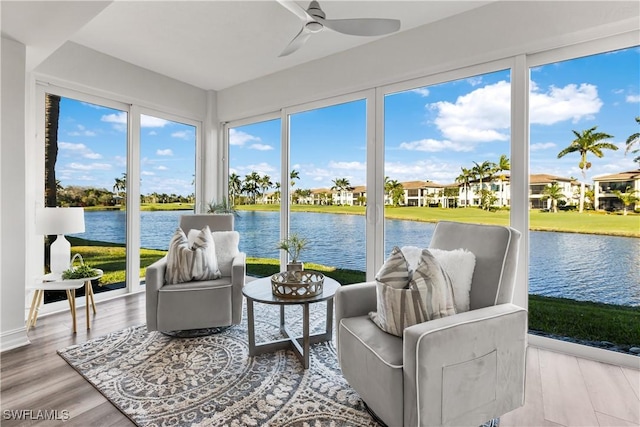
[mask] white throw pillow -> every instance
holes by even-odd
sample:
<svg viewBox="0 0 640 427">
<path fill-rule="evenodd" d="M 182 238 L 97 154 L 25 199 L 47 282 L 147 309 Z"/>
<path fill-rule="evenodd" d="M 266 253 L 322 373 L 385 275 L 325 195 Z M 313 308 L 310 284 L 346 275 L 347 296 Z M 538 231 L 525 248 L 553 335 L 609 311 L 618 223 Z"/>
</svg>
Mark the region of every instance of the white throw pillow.
<svg viewBox="0 0 640 427">
<path fill-rule="evenodd" d="M 454 297 L 457 313 L 469 311 L 470 303 L 470 289 L 476 262 L 475 254 L 465 249 L 458 249 L 449 251 L 438 249 L 429 249 L 438 262 L 440 263 L 451 279 L 453 287 Z M 422 254 L 422 249 L 414 246 L 406 246 L 401 249 L 408 263 L 411 270 L 415 270 Z"/>
<path fill-rule="evenodd" d="M 200 230 L 196 230 L 193 236 L 193 244 L 189 244 L 189 240 L 181 228 L 178 228 L 172 237 L 167 255 L 167 266 L 165 276 L 166 283 L 172 284 L 203 280 L 212 280 L 220 277 L 220 273 L 215 253 L 215 245 L 212 234 L 208 226 Z"/>
<path fill-rule="evenodd" d="M 215 244 L 215 250 L 219 268 L 222 276 L 231 276 L 231 273 L 233 260 L 239 253 L 239 233 L 236 231 L 216 231 L 212 233 Z"/>
</svg>

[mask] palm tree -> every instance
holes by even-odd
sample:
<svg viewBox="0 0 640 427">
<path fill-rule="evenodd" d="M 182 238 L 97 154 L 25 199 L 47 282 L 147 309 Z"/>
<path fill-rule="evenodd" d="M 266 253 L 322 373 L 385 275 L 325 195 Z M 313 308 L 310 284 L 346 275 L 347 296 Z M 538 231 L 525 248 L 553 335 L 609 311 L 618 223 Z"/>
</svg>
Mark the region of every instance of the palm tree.
<svg viewBox="0 0 640 427">
<path fill-rule="evenodd" d="M 468 199 L 469 187 L 469 183 L 473 176 L 473 173 L 471 169 L 461 167 L 461 173 L 455 180 L 455 182 L 461 183 L 464 185 L 465 195 L 465 209 L 469 203 Z M 386 191 L 386 186 L 385 189 Z"/>
<path fill-rule="evenodd" d="M 60 96 L 48 94 L 46 94 L 45 101 L 45 193 L 45 206 L 49 207 L 53 207 L 57 206 L 57 182 L 55 172 L 55 166 L 57 161 L 58 147 L 58 131 L 60 104 Z"/>
<path fill-rule="evenodd" d="M 565 197 L 560 186 L 557 182 L 553 182 L 552 184 L 548 184 L 543 190 L 541 199 L 544 200 L 551 199 L 552 211 L 555 213 L 557 213 L 558 200 L 565 198 Z"/>
<path fill-rule="evenodd" d="M 249 174 L 245 176 L 243 187 L 243 191 L 247 193 L 252 199 L 254 204 L 256 204 L 256 199 L 259 192 L 259 185 L 260 175 L 254 171 Z"/>
<path fill-rule="evenodd" d="M 346 196 L 345 192 L 351 187 L 349 180 L 346 178 L 337 178 L 331 181 L 335 184 L 331 187 L 331 190 L 336 191 L 340 193 L 340 202 L 342 205 L 343 201 L 346 201 Z"/>
<path fill-rule="evenodd" d="M 562 150 L 556 157 L 560 158 L 570 153 L 577 152 L 582 156 L 578 167 L 582 170 L 583 177 L 586 177 L 586 172 L 591 166 L 591 162 L 588 162 L 587 157 L 588 153 L 591 153 L 601 159 L 604 155 L 602 151 L 604 149 L 616 150 L 619 148 L 614 144 L 606 142 L 600 142 L 606 139 L 614 138 L 613 136 L 602 132 L 595 132 L 597 126 L 592 127 L 592 128 L 585 130 L 580 133 L 574 130 L 573 131 L 576 137 L 569 146 Z"/>
<path fill-rule="evenodd" d="M 269 176 L 265 174 L 265 175 L 258 180 L 258 184 L 263 194 L 263 203 L 266 204 L 266 191 L 273 186 L 273 182 L 271 181 Z"/>
<path fill-rule="evenodd" d="M 119 178 L 115 178 L 115 182 L 113 187 L 113 191 L 117 194 L 116 195 L 122 198 L 122 203 L 125 204 L 125 200 L 126 200 L 123 194 L 126 190 L 127 173 L 122 173 L 122 176 Z"/>
<path fill-rule="evenodd" d="M 602 132 L 595 132 L 597 125 L 592 128 L 585 130 L 580 133 L 574 130 L 572 131 L 576 137 L 569 146 L 562 150 L 556 157 L 560 158 L 570 153 L 577 152 L 582 156 L 578 167 L 581 169 L 583 177 L 586 177 L 586 172 L 591 166 L 591 162 L 588 162 L 587 157 L 589 152 L 601 159 L 604 155 L 602 149 L 618 150 L 617 146 L 611 143 L 603 142 L 603 140 L 613 138 L 613 136 Z M 581 183 L 579 212 L 583 212 L 584 208 L 584 183 Z"/>
<path fill-rule="evenodd" d="M 291 188 L 292 187 L 294 187 L 295 183 L 294 179 L 300 179 L 299 173 L 300 172 L 294 169 L 290 172 Z"/>
<path fill-rule="evenodd" d="M 404 188 L 402 184 L 396 180 L 389 180 L 385 185 L 385 190 L 389 195 L 392 200 L 393 206 L 397 207 L 400 203 L 400 201 L 404 196 Z"/>
<path fill-rule="evenodd" d="M 627 186 L 624 193 L 618 190 L 611 191 L 622 201 L 623 205 L 624 203 L 623 215 L 627 215 L 627 210 L 630 205 L 636 203 L 640 201 L 640 197 L 636 196 L 637 190 L 631 191 L 631 187 Z"/>
<path fill-rule="evenodd" d="M 625 156 L 629 152 L 635 154 L 640 152 L 640 147 L 636 148 L 632 147 L 637 144 L 640 145 L 640 133 L 636 132 L 628 137 L 626 141 L 626 145 Z M 640 156 L 638 156 L 633 160 L 640 165 Z M 640 124 L 640 116 L 635 118 L 636 123 Z"/>
<path fill-rule="evenodd" d="M 485 178 L 489 180 L 492 178 L 494 167 L 494 163 L 488 161 L 484 161 L 480 164 L 474 161 L 474 166 L 471 170 L 474 176 L 479 179 L 480 192 L 482 196 L 484 188 L 483 179 Z"/>
<path fill-rule="evenodd" d="M 232 173 L 229 177 L 229 191 L 231 198 L 231 205 L 235 205 L 236 201 L 236 197 L 241 193 L 242 189 L 242 182 L 240 177 L 237 173 Z"/>
<path fill-rule="evenodd" d="M 507 176 L 501 172 L 510 171 L 510 161 L 507 155 L 502 154 L 499 159 L 498 163 L 495 163 L 493 169 L 492 174 L 499 179 L 500 187 L 500 194 L 499 198 L 500 202 L 500 207 L 506 204 L 503 200 L 505 181 Z"/>
</svg>

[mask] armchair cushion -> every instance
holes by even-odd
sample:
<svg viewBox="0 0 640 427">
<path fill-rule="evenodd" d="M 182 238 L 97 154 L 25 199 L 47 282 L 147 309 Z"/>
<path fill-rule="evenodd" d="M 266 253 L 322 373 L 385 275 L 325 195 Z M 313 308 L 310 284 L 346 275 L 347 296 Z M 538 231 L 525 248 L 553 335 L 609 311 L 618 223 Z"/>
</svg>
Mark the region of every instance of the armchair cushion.
<svg viewBox="0 0 640 427">
<path fill-rule="evenodd" d="M 469 311 L 470 301 L 470 290 L 476 263 L 476 256 L 471 252 L 464 249 L 446 250 L 431 248 L 428 249 L 436 259 L 442 266 L 451 279 L 456 309 L 457 313 Z M 422 248 L 411 246 L 405 246 L 401 249 L 408 263 L 410 269 L 415 269 L 421 257 Z"/>
<path fill-rule="evenodd" d="M 167 265 L 165 279 L 168 284 L 174 284 L 195 281 L 216 279 L 220 277 L 220 273 L 216 257 L 215 243 L 211 231 L 207 225 L 195 235 L 193 246 L 190 243 L 182 228 L 178 228 L 174 234 L 169 245 L 169 250 L 167 256 Z"/>
</svg>

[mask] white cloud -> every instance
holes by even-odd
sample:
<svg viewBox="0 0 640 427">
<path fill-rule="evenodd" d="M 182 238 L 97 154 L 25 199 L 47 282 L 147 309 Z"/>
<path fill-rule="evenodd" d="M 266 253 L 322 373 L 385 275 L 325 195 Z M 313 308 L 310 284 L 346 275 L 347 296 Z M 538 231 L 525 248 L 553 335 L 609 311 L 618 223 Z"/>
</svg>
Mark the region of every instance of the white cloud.
<svg viewBox="0 0 640 427">
<path fill-rule="evenodd" d="M 266 173 L 267 174 L 272 175 L 278 171 L 275 167 L 265 162 L 263 162 L 256 164 L 252 164 L 244 166 L 238 166 L 238 175 L 245 175 L 250 173 L 254 171 L 262 175 Z M 279 176 L 277 177 L 272 176 L 272 178 L 279 178 Z"/>
<path fill-rule="evenodd" d="M 352 161 L 354 162 L 343 162 L 329 161 L 328 167 L 333 169 L 340 170 L 349 170 L 351 171 L 356 170 L 361 171 L 366 170 L 366 163 L 362 162 Z"/>
<path fill-rule="evenodd" d="M 155 173 L 148 171 L 141 171 L 141 175 L 146 176 L 151 176 L 155 175 Z"/>
<path fill-rule="evenodd" d="M 449 164 L 445 162 L 424 160 L 421 160 L 410 163 L 400 162 L 385 162 L 385 176 L 389 176 L 389 179 L 401 181 L 430 180 L 437 183 L 444 184 L 449 184 L 454 182 L 456 177 L 460 174 L 460 170 L 459 165 L 453 164 Z"/>
<path fill-rule="evenodd" d="M 148 134 L 150 136 L 155 136 L 159 134 L 155 131 L 149 131 Z"/>
<path fill-rule="evenodd" d="M 476 77 L 471 77 L 466 79 L 467 83 L 474 87 L 479 85 L 482 84 L 483 79 L 482 76 L 474 76 Z"/>
<path fill-rule="evenodd" d="M 544 150 L 552 148 L 554 148 L 558 145 L 552 142 L 546 142 L 544 143 L 537 143 L 531 144 L 530 149 L 530 151 L 537 151 Z"/>
<path fill-rule="evenodd" d="M 170 149 L 159 149 L 156 151 L 156 155 L 161 156 L 173 156 L 173 151 Z"/>
<path fill-rule="evenodd" d="M 275 149 L 271 146 L 266 144 L 255 143 L 257 144 L 253 144 L 248 148 L 260 151 L 266 151 Z"/>
<path fill-rule="evenodd" d="M 62 141 L 57 143 L 60 150 L 65 151 L 69 151 L 80 155 L 85 158 L 94 160 L 102 158 L 102 155 L 94 152 L 90 149 L 84 144 L 80 143 L 72 143 Z"/>
<path fill-rule="evenodd" d="M 235 129 L 230 129 L 229 134 L 229 145 L 243 146 L 247 142 L 252 141 L 261 142 L 261 138 L 251 135 L 242 131 L 239 131 Z"/>
<path fill-rule="evenodd" d="M 510 124 L 510 82 L 501 81 L 494 84 L 482 87 L 457 98 L 455 103 L 442 101 L 429 104 L 428 108 L 438 111 L 435 123 L 446 139 L 455 142 L 475 142 L 504 141 L 509 139 L 508 131 Z"/>
<path fill-rule="evenodd" d="M 111 170 L 112 168 L 113 167 L 109 164 L 101 163 L 90 163 L 86 164 L 74 163 L 70 163 L 67 167 L 74 170 Z"/>
<path fill-rule="evenodd" d="M 186 140 L 190 140 L 193 139 L 192 133 L 188 131 L 178 131 L 171 134 L 172 137 Z"/>
<path fill-rule="evenodd" d="M 473 151 L 473 144 L 463 144 L 446 140 L 422 139 L 422 140 L 407 142 L 402 142 L 399 147 L 402 149 L 413 151 L 434 152 L 450 151 L 463 152 Z"/>
<path fill-rule="evenodd" d="M 120 124 L 126 124 L 127 122 L 127 113 L 125 112 L 120 112 L 118 113 L 114 113 L 106 115 L 101 116 L 101 121 L 109 123 Z"/>
<path fill-rule="evenodd" d="M 430 92 L 428 88 L 424 87 L 420 88 L 417 88 L 410 91 L 418 94 L 423 97 L 428 97 Z"/>
<path fill-rule="evenodd" d="M 89 137 L 96 136 L 96 132 L 89 130 L 88 130 L 82 125 L 77 125 L 77 131 L 68 132 L 69 137 L 70 136 L 84 136 Z"/>
<path fill-rule="evenodd" d="M 597 87 L 593 85 L 584 83 L 579 85 L 573 84 L 569 84 L 562 88 L 558 88 L 554 86 L 550 86 L 547 92 L 541 92 L 538 86 L 533 82 L 531 83 L 530 106 L 530 120 L 532 124 L 538 124 L 551 125 L 563 121 L 571 119 L 574 124 L 583 119 L 592 119 L 593 115 L 599 112 L 603 104 L 598 95 Z"/>
<path fill-rule="evenodd" d="M 169 168 L 167 168 L 167 167 L 163 165 L 160 165 L 155 168 L 155 169 L 161 171 L 169 170 Z"/>
<path fill-rule="evenodd" d="M 640 103 L 640 95 L 628 95 L 625 100 L 629 103 Z"/>
<path fill-rule="evenodd" d="M 141 127 L 143 127 L 150 128 L 148 127 L 156 128 L 160 127 L 161 128 L 170 123 L 169 121 L 151 116 L 143 115 L 141 115 Z M 125 115 L 125 119 L 126 117 L 126 113 L 124 113 Z"/>
</svg>

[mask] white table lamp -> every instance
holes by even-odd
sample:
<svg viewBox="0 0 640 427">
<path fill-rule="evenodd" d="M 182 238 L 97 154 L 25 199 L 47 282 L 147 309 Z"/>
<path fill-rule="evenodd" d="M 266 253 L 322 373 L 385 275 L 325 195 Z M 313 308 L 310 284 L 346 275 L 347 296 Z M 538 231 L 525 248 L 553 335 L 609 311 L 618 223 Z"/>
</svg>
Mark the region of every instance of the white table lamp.
<svg viewBox="0 0 640 427">
<path fill-rule="evenodd" d="M 68 240 L 63 236 L 66 234 L 81 233 L 85 231 L 84 210 L 82 207 L 61 208 L 55 208 L 38 208 L 36 212 L 36 233 L 43 235 L 57 235 L 56 240 L 50 245 L 50 268 L 52 273 L 59 274 L 70 268 L 71 246 Z"/>
</svg>

